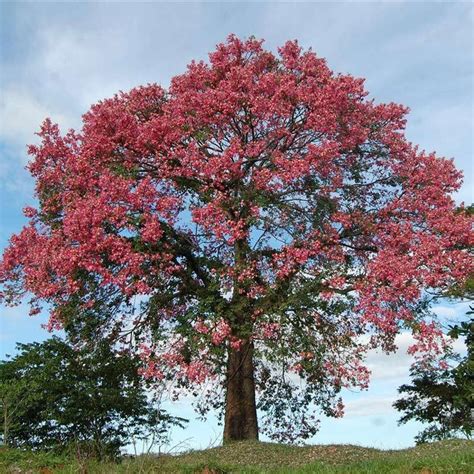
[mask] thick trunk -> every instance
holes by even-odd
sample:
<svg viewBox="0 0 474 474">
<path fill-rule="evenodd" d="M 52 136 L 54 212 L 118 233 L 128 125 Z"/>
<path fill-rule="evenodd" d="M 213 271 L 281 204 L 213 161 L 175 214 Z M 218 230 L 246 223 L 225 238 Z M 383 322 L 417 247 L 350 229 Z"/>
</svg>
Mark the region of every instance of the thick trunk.
<svg viewBox="0 0 474 474">
<path fill-rule="evenodd" d="M 256 408 L 253 354 L 253 344 L 249 341 L 242 345 L 240 350 L 229 349 L 229 354 L 227 372 L 227 386 L 224 431 L 224 443 L 241 440 L 258 440 L 258 426 Z"/>
</svg>

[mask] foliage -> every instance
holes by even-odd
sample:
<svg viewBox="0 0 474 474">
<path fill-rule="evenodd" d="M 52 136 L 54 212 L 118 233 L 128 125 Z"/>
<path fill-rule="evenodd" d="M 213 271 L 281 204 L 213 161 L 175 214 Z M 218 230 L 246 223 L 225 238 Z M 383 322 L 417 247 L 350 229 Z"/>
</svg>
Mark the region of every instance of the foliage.
<svg viewBox="0 0 474 474">
<path fill-rule="evenodd" d="M 457 211 L 450 194 L 461 186 L 461 175 L 450 160 L 419 150 L 403 137 L 408 108 L 395 104 L 377 104 L 367 98 L 362 79 L 333 73 L 322 59 L 290 40 L 273 55 L 254 38 L 243 41 L 232 36 L 203 62 L 192 62 L 185 73 L 173 78 L 168 92 L 154 84 L 120 93 L 93 106 L 84 116 L 82 130 L 61 135 L 58 126 L 46 119 L 40 130 L 41 144 L 29 148 L 39 207 L 24 209 L 31 222 L 11 240 L 0 267 L 4 301 L 14 303 L 27 292 L 33 294 L 32 313 L 38 312 L 43 301 L 51 306 L 50 328 L 63 327 L 71 317 L 83 321 L 90 317 L 102 320 L 97 338 L 111 337 L 140 349 L 145 375 L 165 385 L 174 384 L 177 396 L 186 389 L 195 394 L 225 393 L 226 425 L 238 425 L 255 411 L 255 389 L 268 435 L 280 440 L 312 436 L 318 419 L 304 415 L 315 404 L 330 416 L 341 416 L 343 411 L 338 394 L 342 387 L 367 387 L 369 373 L 362 360 L 370 346 L 394 351 L 394 338 L 401 327 L 411 328 L 419 340 L 411 352 L 439 353 L 443 348 L 442 331 L 416 312 L 425 289 L 440 291 L 466 279 L 473 263 L 465 248 L 472 241 L 471 216 Z M 301 388 L 300 412 L 291 411 L 295 401 L 283 399 L 296 378 Z M 290 430 L 305 423 L 313 424 L 297 434 Z M 371 334 L 369 343 L 360 335 Z M 256 424 L 247 432 L 256 434 Z"/>
<path fill-rule="evenodd" d="M 399 389 L 399 393 L 405 395 L 394 403 L 395 408 L 405 414 L 398 420 L 403 424 L 413 419 L 429 425 L 416 436 L 417 443 L 423 443 L 429 441 L 447 439 L 462 435 L 470 438 L 474 427 L 473 411 L 474 407 L 474 321 L 472 317 L 473 309 L 472 305 L 467 313 L 468 319 L 450 327 L 449 335 L 454 338 L 464 337 L 467 348 L 467 354 L 459 362 L 459 354 L 446 354 L 442 359 L 441 370 L 425 364 L 415 364 L 410 371 L 412 383 L 403 385 Z M 472 289 L 473 278 L 469 278 L 465 286 L 450 292 L 451 296 L 461 296 L 472 300 L 474 296 Z"/>
<path fill-rule="evenodd" d="M 141 378 L 138 374 L 136 361 L 125 355 L 115 355 L 108 343 L 101 343 L 93 350 L 88 349 L 78 350 L 59 338 L 54 337 L 42 343 L 18 344 L 18 355 L 0 363 L 0 412 L 3 423 L 3 443 L 24 449 L 64 451 L 71 449 L 82 452 L 81 456 L 113 457 L 118 455 L 120 450 L 133 439 L 148 439 L 154 436 L 158 441 L 172 425 L 182 425 L 183 419 L 171 417 L 160 410 L 156 403 L 149 399 Z"/>
<path fill-rule="evenodd" d="M 411 370 L 411 375 L 413 379 L 411 385 L 402 385 L 399 389 L 399 393 L 405 396 L 394 403 L 396 409 L 405 413 L 400 419 L 400 423 L 405 423 L 412 420 L 428 423 L 427 427 L 416 436 L 417 443 L 422 443 L 433 440 L 449 439 L 460 435 L 471 436 L 473 425 L 471 416 L 472 396 L 472 379 L 469 392 L 466 392 L 466 388 L 458 385 L 459 381 L 456 370 L 427 372 Z M 464 379 L 460 382 L 465 384 Z"/>
</svg>

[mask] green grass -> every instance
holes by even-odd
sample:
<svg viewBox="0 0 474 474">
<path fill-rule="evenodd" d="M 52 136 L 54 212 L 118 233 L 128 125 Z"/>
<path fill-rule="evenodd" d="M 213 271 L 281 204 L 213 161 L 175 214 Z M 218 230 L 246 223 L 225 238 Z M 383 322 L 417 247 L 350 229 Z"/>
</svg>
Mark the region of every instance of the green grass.
<svg viewBox="0 0 474 474">
<path fill-rule="evenodd" d="M 190 452 L 176 456 L 157 456 L 151 455 L 126 458 L 119 463 L 99 463 L 95 461 L 85 461 L 43 453 L 31 453 L 8 449 L 0 450 L 0 473 L 39 473 L 43 474 L 58 473 L 104 474 L 115 473 L 186 473 L 190 474 L 257 473 L 273 473 L 277 474 L 292 473 L 416 473 L 424 474 L 437 473 L 474 473 L 474 441 L 453 440 L 427 444 L 408 449 L 386 451 L 350 445 L 329 445 L 298 447 L 267 443 L 246 442 L 236 443 L 228 446 Z"/>
</svg>

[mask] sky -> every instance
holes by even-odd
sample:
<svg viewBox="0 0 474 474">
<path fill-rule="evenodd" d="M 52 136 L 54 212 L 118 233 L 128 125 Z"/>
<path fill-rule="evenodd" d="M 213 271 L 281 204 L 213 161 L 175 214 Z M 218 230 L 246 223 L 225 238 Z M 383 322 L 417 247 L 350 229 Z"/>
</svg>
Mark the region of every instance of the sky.
<svg viewBox="0 0 474 474">
<path fill-rule="evenodd" d="M 455 197 L 458 202 L 472 203 L 474 199 L 473 142 L 474 107 L 473 92 L 473 4 L 469 2 L 334 2 L 330 3 L 274 2 L 166 3 L 110 2 L 90 3 L 0 2 L 0 249 L 6 246 L 10 236 L 24 225 L 21 208 L 33 203 L 33 182 L 24 167 L 27 162 L 26 145 L 36 141 L 34 134 L 45 117 L 50 117 L 64 130 L 80 127 L 81 116 L 94 102 L 138 85 L 156 82 L 166 87 L 174 75 L 181 73 L 192 59 L 202 59 L 232 32 L 243 38 L 252 35 L 265 40 L 265 46 L 273 51 L 289 39 L 297 39 L 304 48 L 311 47 L 335 71 L 365 78 L 370 97 L 379 102 L 398 102 L 410 107 L 407 129 L 407 137 L 423 149 L 451 158 L 464 173 L 464 185 Z M 310 442 L 362 444 L 382 448 L 398 448 L 412 445 L 420 425 L 413 423 L 397 427 L 398 414 L 390 405 L 397 397 L 397 387 L 408 380 L 410 335 L 402 334 L 398 339 L 399 349 L 395 355 L 369 354 L 368 363 L 373 372 L 371 389 L 361 393 L 345 392 L 346 416 L 341 420 L 322 420 L 321 430 Z M 30 342 L 47 338 L 49 334 L 40 327 L 46 320 L 45 314 L 30 318 L 25 304 L 14 308 L 0 307 L 0 357 L 14 353 L 15 342 Z M 221 429 L 213 418 L 205 423 L 193 421 L 187 431 L 173 433 L 173 442 L 196 448 L 206 447 L 220 438 Z M 434 309 L 441 317 L 448 320 L 462 315 L 465 305 L 445 302 Z M 181 416 L 193 417 L 189 399 L 168 408 Z"/>
</svg>

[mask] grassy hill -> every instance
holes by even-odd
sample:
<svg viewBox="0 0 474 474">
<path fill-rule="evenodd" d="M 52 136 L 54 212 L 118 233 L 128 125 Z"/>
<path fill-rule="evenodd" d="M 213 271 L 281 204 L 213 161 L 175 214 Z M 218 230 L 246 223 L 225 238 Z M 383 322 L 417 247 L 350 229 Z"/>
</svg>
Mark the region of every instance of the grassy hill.
<svg viewBox="0 0 474 474">
<path fill-rule="evenodd" d="M 58 473 L 104 474 L 113 473 L 187 473 L 191 474 L 256 473 L 403 473 L 474 473 L 474 441 L 453 440 L 427 444 L 410 449 L 386 451 L 350 445 L 327 445 L 299 447 L 266 443 L 244 442 L 222 447 L 190 452 L 176 456 L 157 456 L 151 455 L 128 458 L 117 464 L 86 461 L 43 453 L 32 454 L 10 449 L 0 450 L 0 473 L 39 473 L 43 474 Z"/>
</svg>

